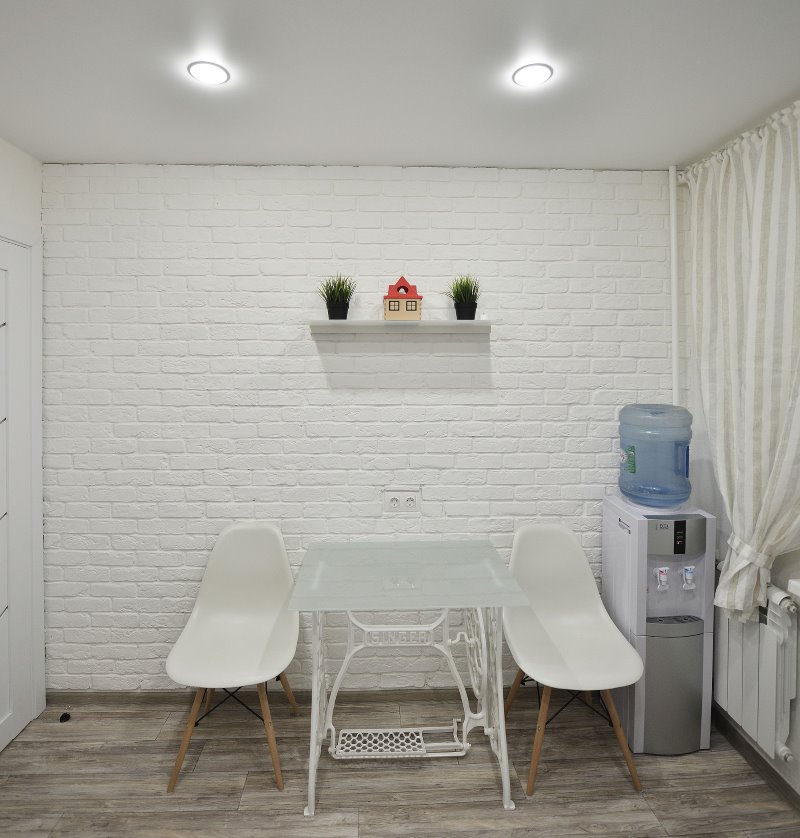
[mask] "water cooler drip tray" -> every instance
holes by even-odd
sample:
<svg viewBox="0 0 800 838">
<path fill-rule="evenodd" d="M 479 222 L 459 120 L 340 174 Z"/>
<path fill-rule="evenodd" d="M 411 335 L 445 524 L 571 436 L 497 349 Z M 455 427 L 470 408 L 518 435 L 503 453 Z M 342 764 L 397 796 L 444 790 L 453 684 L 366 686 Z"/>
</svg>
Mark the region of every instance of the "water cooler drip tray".
<svg viewBox="0 0 800 838">
<path fill-rule="evenodd" d="M 650 617 L 646 618 L 646 636 L 651 637 L 678 638 L 696 635 L 704 633 L 704 621 L 699 617 L 688 615 L 675 615 L 673 616 Z"/>
<path fill-rule="evenodd" d="M 692 752 L 700 749 L 702 701 L 704 621 L 698 617 L 686 615 L 647 617 L 645 667 L 645 723 L 643 749 L 647 754 L 672 755 Z"/>
</svg>

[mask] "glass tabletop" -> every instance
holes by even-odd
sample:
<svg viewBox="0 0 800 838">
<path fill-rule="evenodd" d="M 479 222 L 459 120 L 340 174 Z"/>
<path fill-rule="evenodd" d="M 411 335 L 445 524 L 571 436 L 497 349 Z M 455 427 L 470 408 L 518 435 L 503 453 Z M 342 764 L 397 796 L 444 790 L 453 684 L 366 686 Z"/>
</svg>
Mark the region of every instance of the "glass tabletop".
<svg viewBox="0 0 800 838">
<path fill-rule="evenodd" d="M 528 604 L 527 598 L 489 541 L 418 540 L 395 542 L 371 542 L 319 543 L 309 546 L 298 575 L 289 604 L 289 609 L 301 611 L 369 611 L 520 606 Z"/>
</svg>

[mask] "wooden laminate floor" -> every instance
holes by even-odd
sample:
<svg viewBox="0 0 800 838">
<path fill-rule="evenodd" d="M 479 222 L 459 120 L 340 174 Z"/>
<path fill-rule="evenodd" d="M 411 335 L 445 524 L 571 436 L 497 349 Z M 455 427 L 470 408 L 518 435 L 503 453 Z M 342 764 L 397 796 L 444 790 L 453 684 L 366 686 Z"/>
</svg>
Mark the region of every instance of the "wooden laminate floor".
<svg viewBox="0 0 800 838">
<path fill-rule="evenodd" d="M 269 687 L 286 788 L 281 794 L 275 788 L 261 722 L 230 701 L 197 727 L 174 795 L 166 795 L 166 783 L 190 704 L 190 694 L 50 694 L 47 710 L 0 754 L 0 836 L 82 836 L 149 836 L 178 837 L 323 836 L 327 838 L 365 838 L 373 836 L 509 836 L 717 836 L 758 838 L 800 836 L 800 813 L 772 791 L 720 734 L 713 733 L 712 750 L 678 757 L 636 757 L 644 791 L 634 792 L 610 727 L 584 707 L 572 705 L 547 729 L 536 793 L 528 800 L 523 791 L 530 754 L 536 711 L 535 688 L 525 686 L 509 717 L 508 732 L 514 812 L 503 811 L 497 766 L 481 732 L 472 734 L 473 749 L 462 759 L 335 762 L 324 752 L 319 772 L 317 815 L 304 818 L 308 748 L 308 696 L 298 695 L 304 714 L 294 719 L 279 688 Z M 455 693 L 408 692 L 401 694 L 343 694 L 337 709 L 338 724 L 371 726 L 450 723 L 459 710 Z M 62 725 L 58 717 L 66 710 L 72 719 Z M 247 699 L 256 708 L 254 692 Z"/>
</svg>

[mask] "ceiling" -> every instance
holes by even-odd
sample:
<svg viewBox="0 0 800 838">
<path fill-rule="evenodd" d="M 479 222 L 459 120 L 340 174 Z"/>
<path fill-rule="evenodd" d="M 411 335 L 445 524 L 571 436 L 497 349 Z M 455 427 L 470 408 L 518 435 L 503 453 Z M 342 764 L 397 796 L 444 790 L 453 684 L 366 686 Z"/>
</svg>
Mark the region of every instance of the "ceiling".
<svg viewBox="0 0 800 838">
<path fill-rule="evenodd" d="M 106 162 L 413 165 L 658 169 L 694 161 L 800 96 L 800 2 L 793 0 L 293 0 L 0 0 L 0 136 L 46 162 Z M 218 88 L 203 88 L 186 75 L 185 65 L 202 57 L 221 62 L 231 69 L 232 82 Z M 513 68 L 534 61 L 546 61 L 556 67 L 553 80 L 537 90 L 522 90 L 509 83 Z"/>
</svg>

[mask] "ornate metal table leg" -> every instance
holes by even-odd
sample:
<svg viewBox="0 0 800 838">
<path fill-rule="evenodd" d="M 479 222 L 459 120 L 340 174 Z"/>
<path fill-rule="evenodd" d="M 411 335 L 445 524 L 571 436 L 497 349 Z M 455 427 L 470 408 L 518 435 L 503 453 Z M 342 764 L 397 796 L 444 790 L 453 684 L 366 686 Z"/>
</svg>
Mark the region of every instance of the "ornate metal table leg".
<svg viewBox="0 0 800 838">
<path fill-rule="evenodd" d="M 305 816 L 314 816 L 315 808 L 316 775 L 322 744 L 325 734 L 325 721 L 327 706 L 327 690 L 325 674 L 325 662 L 324 647 L 322 635 L 322 614 L 314 611 L 311 616 L 312 622 L 312 698 L 308 788 L 308 803 L 304 811 Z"/>
<path fill-rule="evenodd" d="M 464 684 L 453 658 L 451 647 L 463 639 L 470 645 L 471 641 L 463 632 L 455 639 L 450 638 L 448 612 L 445 608 L 431 622 L 379 624 L 366 623 L 348 611 L 348 636 L 346 653 L 327 700 L 327 707 L 322 738 L 330 737 L 329 752 L 334 759 L 350 759 L 432 757 L 457 757 L 469 752 L 468 734 L 471 729 L 482 722 L 482 718 L 472 713 Z M 444 656 L 458 688 L 464 716 L 461 722 L 454 717 L 452 725 L 390 728 L 350 728 L 337 731 L 333 718 L 336 700 L 346 672 L 355 655 L 369 649 L 410 648 L 431 648 Z M 474 645 L 485 645 L 485 634 L 480 620 L 481 629 Z"/>
<path fill-rule="evenodd" d="M 504 808 L 509 810 L 515 808 L 510 792 L 509 764 L 505 731 L 502 662 L 502 608 L 487 608 L 484 613 L 487 638 L 487 660 L 488 683 L 485 699 L 486 723 L 486 732 L 489 737 L 492 748 L 498 760 L 501 774 Z"/>
</svg>

